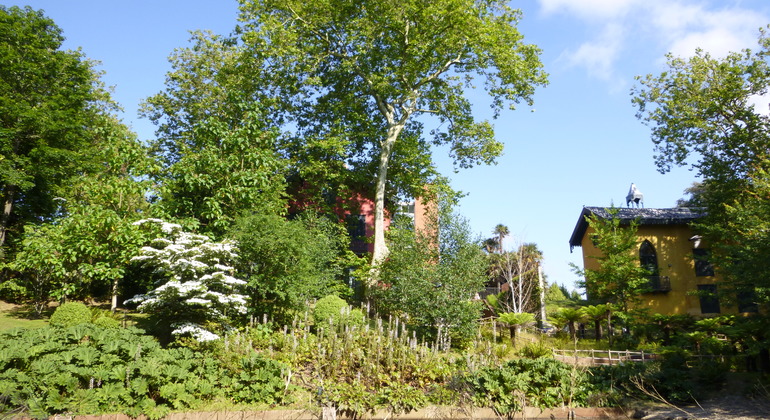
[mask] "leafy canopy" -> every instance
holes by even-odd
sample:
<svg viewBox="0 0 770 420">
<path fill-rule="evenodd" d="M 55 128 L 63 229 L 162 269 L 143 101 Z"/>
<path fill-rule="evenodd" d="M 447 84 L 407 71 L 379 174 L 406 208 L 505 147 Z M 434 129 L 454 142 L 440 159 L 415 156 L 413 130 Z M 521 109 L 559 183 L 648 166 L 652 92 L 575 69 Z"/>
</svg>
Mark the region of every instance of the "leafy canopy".
<svg viewBox="0 0 770 420">
<path fill-rule="evenodd" d="M 502 150 L 488 121 L 475 121 L 465 92 L 478 81 L 490 96 L 495 118 L 506 104 L 531 103 L 535 87 L 546 83 L 537 47 L 523 43 L 516 26 L 520 13 L 498 0 L 457 0 L 393 2 L 374 0 L 353 3 L 343 0 L 324 0 L 312 3 L 294 0 L 242 0 L 240 36 L 249 55 L 261 58 L 264 79 L 286 102 L 284 109 L 295 124 L 296 140 L 306 150 L 325 153 L 324 158 L 358 173 L 361 181 L 374 179 L 375 223 L 373 262 L 380 261 L 387 253 L 384 235 L 385 196 L 418 196 L 420 190 L 437 173 L 429 155 L 432 145 L 447 145 L 457 166 L 464 168 L 480 163 L 492 163 Z M 436 126 L 426 138 L 421 115 Z M 318 161 L 321 156 L 317 154 L 308 161 Z"/>
<path fill-rule="evenodd" d="M 731 53 L 723 58 L 715 58 L 702 51 L 688 59 L 668 56 L 668 70 L 658 75 L 650 75 L 639 79 L 639 85 L 634 90 L 634 103 L 639 109 L 638 117 L 652 127 L 652 139 L 657 151 L 656 163 L 661 172 L 666 172 L 674 165 L 691 166 L 704 180 L 692 191 L 694 204 L 704 207 L 706 216 L 695 223 L 695 227 L 712 247 L 712 260 L 725 281 L 720 290 L 728 292 L 724 297 L 734 301 L 738 295 L 745 294 L 764 303 L 768 301 L 768 282 L 764 264 L 757 260 L 765 252 L 768 239 L 765 226 L 768 191 L 767 174 L 770 169 L 770 118 L 767 105 L 767 95 L 770 84 L 770 37 L 766 29 L 760 30 L 759 47 L 756 51 L 747 50 Z"/>
<path fill-rule="evenodd" d="M 72 177 L 98 170 L 91 163 L 92 153 L 100 143 L 95 128 L 99 126 L 98 121 L 113 108 L 108 95 L 100 86 L 97 75 L 81 52 L 61 50 L 63 38 L 61 29 L 41 11 L 25 8 L 0 6 L 0 84 L 0 195 L 4 203 L 4 210 L 0 218 L 0 246 L 5 244 L 7 233 L 9 239 L 17 239 L 23 225 L 30 222 L 37 223 L 53 216 L 58 208 L 55 198 L 64 196 Z"/>
</svg>

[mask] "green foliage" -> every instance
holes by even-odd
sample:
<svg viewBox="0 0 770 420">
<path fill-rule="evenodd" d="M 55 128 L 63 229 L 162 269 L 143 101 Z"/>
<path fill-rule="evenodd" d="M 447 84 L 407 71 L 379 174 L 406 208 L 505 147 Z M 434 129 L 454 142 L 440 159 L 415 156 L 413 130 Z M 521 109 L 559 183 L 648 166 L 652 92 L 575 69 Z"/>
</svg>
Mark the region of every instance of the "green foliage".
<svg viewBox="0 0 770 420">
<path fill-rule="evenodd" d="M 586 400 L 588 392 L 585 374 L 563 363 L 550 358 L 540 358 L 536 359 L 522 359 L 512 360 L 499 367 L 493 366 L 483 368 L 467 378 L 473 392 L 472 397 L 475 405 L 492 408 L 499 417 L 513 418 L 515 413 L 523 411 L 524 407 L 550 408 L 564 405 L 583 404 Z"/>
<path fill-rule="evenodd" d="M 286 207 L 284 195 L 287 163 L 279 154 L 279 138 L 269 108 L 270 100 L 259 93 L 265 87 L 261 79 L 253 73 L 252 57 L 243 54 L 235 39 L 202 32 L 192 32 L 191 47 L 176 49 L 169 58 L 172 69 L 167 75 L 165 90 L 145 100 L 142 112 L 158 126 L 157 139 L 152 144 L 154 153 L 163 167 L 154 174 L 161 187 L 159 205 L 168 217 L 180 219 L 193 218 L 200 223 L 200 232 L 219 240 L 233 226 L 237 217 L 244 212 L 282 213 Z"/>
<path fill-rule="evenodd" d="M 415 334 L 410 334 L 405 325 L 396 321 L 389 323 L 379 319 L 362 322 L 363 312 L 359 315 L 343 317 L 340 322 L 327 328 L 319 329 L 313 334 L 309 323 L 297 320 L 280 331 L 272 332 L 263 325 L 252 326 L 248 334 L 233 334 L 214 344 L 220 350 L 223 346 L 231 352 L 242 352 L 254 345 L 259 352 L 268 352 L 291 367 L 297 384 L 302 384 L 320 405 L 337 407 L 338 412 L 357 417 L 381 409 L 396 413 L 404 413 L 424 406 L 430 401 L 440 401 L 451 406 L 459 395 L 450 389 L 453 374 L 466 368 L 463 363 L 458 363 L 454 355 L 441 351 L 438 345 L 431 347 L 418 343 Z M 467 363 L 478 363 L 480 358 L 469 353 Z"/>
<path fill-rule="evenodd" d="M 208 341 L 220 338 L 216 333 L 230 328 L 234 321 L 244 317 L 247 311 L 247 297 L 242 292 L 247 282 L 233 276 L 234 267 L 230 265 L 238 259 L 238 253 L 232 241 L 213 242 L 209 237 L 184 231 L 179 224 L 168 223 L 158 219 L 146 219 L 136 223 L 142 225 L 147 224 L 159 226 L 164 235 L 152 241 L 150 246 L 143 247 L 133 260 L 158 272 L 165 282 L 146 294 L 134 296 L 125 303 L 137 303 L 140 310 L 148 312 L 156 328 L 155 333 L 165 341 L 174 336 L 191 336 L 200 341 Z"/>
<path fill-rule="evenodd" d="M 68 302 L 61 305 L 55 310 L 50 319 L 49 324 L 54 327 L 65 327 L 63 328 L 85 323 L 90 323 L 92 320 L 91 310 L 84 304 L 80 302 Z"/>
<path fill-rule="evenodd" d="M 703 181 L 694 190 L 693 203 L 703 208 L 704 217 L 695 223 L 695 227 L 713 251 L 711 259 L 723 281 L 720 287 L 721 301 L 734 303 L 738 295 L 744 295 L 751 303 L 766 305 L 770 300 L 770 284 L 766 265 L 760 259 L 770 248 L 767 230 L 770 162 L 770 133 L 766 105 L 763 110 L 755 99 L 764 95 L 770 85 L 768 54 L 770 50 L 770 37 L 765 29 L 760 31 L 757 51 L 747 49 L 718 59 L 701 50 L 690 58 L 667 57 L 668 68 L 658 76 L 649 75 L 639 79 L 639 85 L 633 92 L 639 118 L 652 127 L 652 139 L 657 153 L 655 157 L 659 171 L 668 172 L 673 165 L 688 166 L 697 171 Z"/>
<path fill-rule="evenodd" d="M 137 329 L 104 329 L 94 325 L 83 324 L 67 328 L 18 329 L 3 333 L 0 337 L 0 411 L 26 410 L 30 416 L 45 417 L 60 413 L 89 414 L 122 412 L 134 417 L 143 414 L 153 419 L 164 417 L 172 410 L 192 410 L 213 399 L 224 398 L 246 403 L 278 404 L 284 401 L 286 366 L 252 353 L 233 366 L 228 368 L 204 351 L 194 352 L 186 348 L 162 349 L 154 339 L 141 335 Z"/>
<path fill-rule="evenodd" d="M 458 167 L 491 162 L 501 153 L 502 144 L 495 140 L 491 124 L 472 118 L 470 102 L 464 94 L 472 80 L 483 80 L 496 116 L 506 104 L 531 103 L 535 87 L 546 83 L 537 47 L 524 44 L 515 25 L 520 13 L 509 8 L 505 2 L 493 1 L 482 4 L 467 0 L 444 0 L 429 3 L 414 1 L 399 4 L 378 0 L 368 0 L 353 8 L 336 0 L 325 0 L 311 4 L 300 1 L 244 1 L 240 2 L 242 24 L 239 28 L 245 48 L 249 53 L 265 61 L 252 63 L 261 70 L 259 79 L 280 93 L 290 117 L 297 121 L 295 143 L 289 150 L 300 166 L 317 168 L 322 160 L 332 161 L 338 175 L 347 166 L 363 183 L 375 179 L 375 262 L 381 262 L 386 252 L 383 222 L 386 196 L 420 196 L 422 188 L 436 176 L 436 169 L 430 158 L 430 146 L 445 144 Z M 416 120 L 420 114 L 431 114 L 439 125 L 430 139 L 423 137 L 423 124 Z M 310 185 L 325 180 L 310 179 Z"/>
<path fill-rule="evenodd" d="M 577 341 L 576 332 L 576 325 L 585 319 L 585 313 L 583 308 L 562 308 L 552 315 L 551 322 L 559 328 L 568 327 L 570 333 L 570 337 L 573 341 Z"/>
<path fill-rule="evenodd" d="M 113 318 L 105 316 L 101 316 L 93 320 L 93 324 L 102 328 L 121 328 L 121 322 Z"/>
<path fill-rule="evenodd" d="M 535 322 L 535 318 L 534 314 L 523 312 L 525 313 L 515 313 L 509 312 L 500 314 L 497 319 L 500 322 L 507 325 L 510 329 L 512 345 L 516 344 L 515 340 L 516 338 L 515 334 L 517 330 L 531 325 Z"/>
<path fill-rule="evenodd" d="M 94 129 L 113 107 L 108 94 L 102 88 L 92 64 L 78 51 L 66 51 L 61 49 L 64 37 L 60 28 L 41 11 L 25 8 L 0 6 L 0 55 L 4 64 L 0 70 L 0 125 L 3 129 L 0 138 L 0 181 L 4 210 L 0 217 L 0 246 L 6 245 L 6 237 L 14 242 L 25 224 L 45 221 L 56 215 L 58 208 L 57 197 L 67 197 L 67 189 L 79 177 L 100 169 L 92 159 L 102 143 Z"/>
<path fill-rule="evenodd" d="M 474 302 L 469 299 L 482 289 L 486 280 L 486 259 L 476 240 L 472 238 L 466 221 L 441 205 L 441 226 L 438 239 L 434 235 L 432 226 L 417 232 L 409 227 L 392 226 L 389 231 L 392 248 L 389 258 L 379 266 L 379 284 L 369 290 L 379 310 L 395 317 L 404 317 L 412 329 L 428 340 L 453 338 L 462 346 L 475 335 L 481 308 L 479 302 Z M 432 221 L 438 220 L 434 213 Z"/>
<path fill-rule="evenodd" d="M 597 260 L 598 268 L 582 270 L 573 264 L 573 271 L 585 279 L 579 283 L 585 289 L 590 299 L 617 304 L 623 312 L 628 310 L 631 303 L 637 301 L 641 293 L 647 289 L 649 283 L 647 276 L 651 274 L 643 267 L 639 266 L 638 253 L 637 223 L 633 220 L 629 226 L 622 226 L 621 221 L 617 214 L 617 209 L 608 209 L 609 217 L 604 218 L 594 214 L 586 217 L 592 231 L 592 240 L 600 255 L 593 257 Z"/>
<path fill-rule="evenodd" d="M 343 316 L 343 311 L 348 308 L 347 302 L 335 295 L 329 295 L 317 301 L 313 309 L 313 318 L 317 327 L 331 323 L 331 325 L 337 324 Z"/>
<path fill-rule="evenodd" d="M 238 266 L 238 273 L 248 280 L 248 290 L 251 297 L 251 312 L 255 315 L 267 314 L 277 321 L 291 320 L 295 312 L 303 310 L 307 302 L 332 294 L 343 294 L 350 291 L 342 280 L 346 269 L 357 266 L 358 262 L 348 248 L 349 240 L 342 225 L 333 223 L 329 219 L 306 211 L 292 220 L 273 214 L 253 214 L 239 218 L 238 223 L 231 235 L 238 245 L 241 262 Z"/>
</svg>

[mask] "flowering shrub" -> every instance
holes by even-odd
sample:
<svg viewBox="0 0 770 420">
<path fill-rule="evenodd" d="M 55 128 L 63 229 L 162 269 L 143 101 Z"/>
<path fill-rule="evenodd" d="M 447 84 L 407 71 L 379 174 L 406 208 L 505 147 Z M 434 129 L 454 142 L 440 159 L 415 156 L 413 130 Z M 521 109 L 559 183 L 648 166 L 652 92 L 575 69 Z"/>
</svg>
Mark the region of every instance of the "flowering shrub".
<svg viewBox="0 0 770 420">
<path fill-rule="evenodd" d="M 166 222 L 158 219 L 144 219 L 135 224 L 155 223 L 159 225 L 163 236 L 152 241 L 150 245 L 142 248 L 139 255 L 131 260 L 154 267 L 167 281 L 145 295 L 136 295 L 125 303 L 137 303 L 140 311 L 150 313 L 155 320 L 161 334 L 175 336 L 188 335 L 199 341 L 217 340 L 219 336 L 215 331 L 229 328 L 232 317 L 247 313 L 247 297 L 241 293 L 247 283 L 233 276 L 234 269 L 231 265 L 238 257 L 235 245 L 231 241 L 213 242 L 206 236 L 183 231 L 180 225 Z"/>
</svg>

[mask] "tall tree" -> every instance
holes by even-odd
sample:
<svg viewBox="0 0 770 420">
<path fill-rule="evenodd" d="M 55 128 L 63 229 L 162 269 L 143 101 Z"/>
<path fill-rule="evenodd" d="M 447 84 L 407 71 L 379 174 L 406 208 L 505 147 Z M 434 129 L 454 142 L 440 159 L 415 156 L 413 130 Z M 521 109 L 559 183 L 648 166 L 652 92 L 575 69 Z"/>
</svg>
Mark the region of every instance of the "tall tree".
<svg viewBox="0 0 770 420">
<path fill-rule="evenodd" d="M 115 119 L 106 116 L 95 121 L 91 127 L 102 147 L 94 153 L 94 161 L 99 163 L 100 171 L 80 176 L 73 180 L 65 195 L 60 197 L 56 217 L 46 223 L 27 223 L 23 240 L 18 246 L 14 258 L 7 267 L 14 271 L 2 288 L 17 287 L 15 299 L 26 298 L 33 300 L 38 308 L 52 299 L 98 297 L 110 296 L 112 310 L 116 309 L 120 283 L 132 257 L 136 255 L 146 239 L 146 233 L 132 223 L 149 212 L 149 204 L 146 199 L 151 187 L 148 180 L 141 178 L 152 168 L 145 149 L 125 126 Z"/>
<path fill-rule="evenodd" d="M 234 223 L 236 216 L 245 211 L 282 212 L 285 206 L 285 163 L 278 153 L 278 134 L 269 101 L 255 84 L 259 79 L 249 68 L 235 39 L 199 32 L 195 32 L 190 47 L 177 50 L 171 55 L 172 70 L 168 73 L 166 90 L 146 99 L 142 112 L 158 126 L 158 137 L 152 146 L 162 165 L 157 180 L 160 187 L 160 206 L 170 216 L 176 218 L 194 218 L 200 225 L 200 231 L 220 238 Z"/>
<path fill-rule="evenodd" d="M 593 232 L 592 236 L 594 244 L 599 251 L 599 255 L 595 257 L 598 268 L 581 270 L 573 264 L 573 270 L 585 279 L 579 282 L 580 287 L 584 287 L 590 299 L 594 299 L 619 305 L 622 311 L 626 312 L 630 307 L 648 287 L 650 273 L 639 264 L 638 253 L 637 223 L 633 221 L 627 226 L 621 225 L 620 218 L 614 216 L 618 213 L 610 209 L 608 218 L 601 218 L 596 215 L 587 216 L 588 223 Z"/>
<path fill-rule="evenodd" d="M 499 305 L 507 312 L 519 313 L 526 312 L 535 312 L 539 306 L 538 302 L 539 286 L 538 268 L 542 259 L 542 253 L 534 243 L 519 244 L 516 250 L 490 255 L 490 273 L 499 284 L 508 284 L 508 289 L 499 300 Z"/>
<path fill-rule="evenodd" d="M 770 169 L 770 119 L 767 96 L 770 85 L 770 38 L 766 30 L 760 30 L 758 50 L 754 52 L 748 49 L 730 54 L 723 58 L 715 58 L 702 51 L 687 59 L 668 56 L 668 69 L 659 75 L 650 75 L 639 79 L 639 85 L 635 88 L 633 101 L 639 110 L 638 117 L 652 127 L 652 139 L 656 147 L 656 163 L 661 172 L 667 172 L 673 165 L 688 166 L 697 171 L 703 180 L 694 190 L 693 203 L 705 208 L 707 215 L 694 225 L 712 246 L 712 258 L 728 289 L 740 292 L 757 285 L 760 295 L 767 296 L 762 290 L 770 287 L 762 265 L 752 258 L 768 240 L 762 220 L 768 195 L 767 173 Z"/>
<path fill-rule="evenodd" d="M 95 142 L 91 131 L 93 119 L 110 108 L 109 98 L 99 85 L 97 76 L 80 51 L 67 51 L 60 49 L 64 38 L 60 29 L 40 11 L 24 8 L 0 6 L 0 125 L 0 184 L 3 206 L 0 216 L 0 246 L 5 245 L 11 235 L 20 231 L 19 227 L 28 222 L 38 222 L 52 216 L 57 208 L 55 198 L 61 196 L 71 177 L 93 168 L 86 167 Z"/>
<path fill-rule="evenodd" d="M 524 44 L 516 25 L 521 13 L 499 0 L 447 0 L 424 2 L 413 0 L 398 3 L 376 0 L 353 3 L 339 0 L 304 1 L 294 0 L 243 0 L 241 5 L 242 39 L 254 56 L 265 57 L 266 73 L 289 99 L 300 138 L 316 144 L 331 140 L 339 141 L 343 152 L 342 161 L 352 169 L 362 171 L 374 180 L 375 222 L 373 263 L 382 262 L 388 251 L 384 233 L 384 217 L 389 178 L 400 172 L 405 184 L 417 192 L 425 183 L 426 168 L 434 168 L 429 156 L 429 146 L 446 144 L 458 167 L 468 167 L 480 163 L 492 163 L 502 150 L 502 144 L 495 140 L 491 124 L 474 120 L 464 91 L 478 81 L 491 96 L 495 117 L 506 104 L 531 103 L 535 87 L 546 83 L 537 47 Z M 430 140 L 423 137 L 423 121 L 438 122 Z M 392 165 L 399 164 L 418 169 L 410 174 Z M 434 118 L 417 121 L 423 115 Z"/>
<path fill-rule="evenodd" d="M 504 252 L 504 248 L 503 244 L 504 238 L 508 236 L 510 232 L 508 227 L 502 224 L 497 224 L 494 229 L 493 232 L 496 236 L 499 254 Z"/>
</svg>

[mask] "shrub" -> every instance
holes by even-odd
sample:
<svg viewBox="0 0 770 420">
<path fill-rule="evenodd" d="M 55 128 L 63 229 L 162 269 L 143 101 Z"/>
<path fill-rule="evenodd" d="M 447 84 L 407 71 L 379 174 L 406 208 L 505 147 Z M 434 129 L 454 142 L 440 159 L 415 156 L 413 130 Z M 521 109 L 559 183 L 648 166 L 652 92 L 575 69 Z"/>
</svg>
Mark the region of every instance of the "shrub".
<svg viewBox="0 0 770 420">
<path fill-rule="evenodd" d="M 316 327 L 327 324 L 331 320 L 332 324 L 337 325 L 342 317 L 342 312 L 348 305 L 346 301 L 335 295 L 329 295 L 317 301 L 313 313 L 313 317 Z"/>
<path fill-rule="evenodd" d="M 98 318 L 93 321 L 94 325 L 104 328 L 112 329 L 121 327 L 121 322 L 113 318 L 103 316 Z"/>
<path fill-rule="evenodd" d="M 81 324 L 90 323 L 92 317 L 91 312 L 87 306 L 80 302 L 68 302 L 61 305 L 55 310 L 50 319 L 49 324 L 54 327 L 68 327 Z"/>
<path fill-rule="evenodd" d="M 512 418 L 516 412 L 520 412 L 527 406 L 533 406 L 541 409 L 574 404 L 579 405 L 585 402 L 588 392 L 585 373 L 551 358 L 539 358 L 537 359 L 522 359 L 512 360 L 499 367 L 492 366 L 484 367 L 468 379 L 474 403 L 480 406 L 492 408 L 499 417 Z"/>
</svg>

